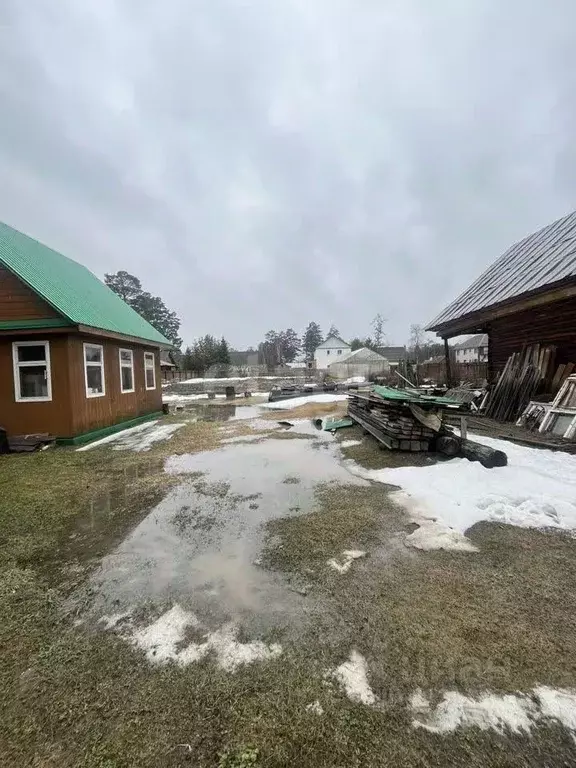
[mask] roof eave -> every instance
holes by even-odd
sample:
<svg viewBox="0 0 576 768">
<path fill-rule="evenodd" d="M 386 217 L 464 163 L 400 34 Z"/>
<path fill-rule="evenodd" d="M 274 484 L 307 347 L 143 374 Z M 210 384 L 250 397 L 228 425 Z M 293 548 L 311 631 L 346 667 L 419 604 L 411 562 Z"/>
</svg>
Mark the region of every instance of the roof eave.
<svg viewBox="0 0 576 768">
<path fill-rule="evenodd" d="M 158 340 L 154 340 L 118 333 L 104 329 L 83 325 L 77 325 L 77 330 L 81 333 L 126 341 L 144 346 L 152 346 L 161 349 L 172 350 L 177 349 L 168 340 L 162 341 Z"/>
<path fill-rule="evenodd" d="M 543 289 L 529 293 L 522 294 L 505 301 L 461 316 L 442 323 L 434 323 L 426 327 L 426 331 L 435 332 L 440 336 L 448 338 L 454 336 L 471 333 L 484 333 L 488 331 L 487 325 L 491 320 L 566 298 L 576 296 L 576 278 L 570 278 L 559 283 L 547 286 Z"/>
</svg>

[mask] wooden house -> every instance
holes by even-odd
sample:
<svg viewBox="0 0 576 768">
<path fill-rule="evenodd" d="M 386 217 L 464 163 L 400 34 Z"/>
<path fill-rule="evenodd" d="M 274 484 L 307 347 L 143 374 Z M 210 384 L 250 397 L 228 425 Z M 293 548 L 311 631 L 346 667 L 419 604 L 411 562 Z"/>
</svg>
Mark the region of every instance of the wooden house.
<svg viewBox="0 0 576 768">
<path fill-rule="evenodd" d="M 576 363 L 576 211 L 531 234 L 512 246 L 469 287 L 430 323 L 426 330 L 434 331 L 444 339 L 447 364 L 449 370 L 448 338 L 465 334 L 488 334 L 488 379 L 494 381 L 505 365 L 510 355 L 529 345 L 553 345 L 555 349 L 555 365 Z"/>
<path fill-rule="evenodd" d="M 0 222 L 0 398 L 0 424 L 10 436 L 35 433 L 50 433 L 64 442 L 85 442 L 123 427 L 136 424 L 161 412 L 162 402 L 160 367 L 160 351 L 171 346 L 169 341 L 83 266 Z"/>
</svg>

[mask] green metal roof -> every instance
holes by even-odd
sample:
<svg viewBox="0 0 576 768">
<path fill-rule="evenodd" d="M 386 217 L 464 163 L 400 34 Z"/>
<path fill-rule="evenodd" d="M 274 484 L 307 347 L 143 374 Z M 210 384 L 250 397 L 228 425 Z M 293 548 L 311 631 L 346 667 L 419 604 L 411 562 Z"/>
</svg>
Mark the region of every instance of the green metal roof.
<svg viewBox="0 0 576 768">
<path fill-rule="evenodd" d="M 443 396 L 436 396 L 421 394 L 413 390 L 398 390 L 384 386 L 373 385 L 372 391 L 384 399 L 400 401 L 417 404 L 422 403 L 453 406 L 461 406 L 462 403 L 452 398 Z"/>
<path fill-rule="evenodd" d="M 8 268 L 73 324 L 87 326 L 164 345 L 171 345 L 168 340 L 85 267 L 16 230 L 0 222 L 0 263 Z"/>
</svg>

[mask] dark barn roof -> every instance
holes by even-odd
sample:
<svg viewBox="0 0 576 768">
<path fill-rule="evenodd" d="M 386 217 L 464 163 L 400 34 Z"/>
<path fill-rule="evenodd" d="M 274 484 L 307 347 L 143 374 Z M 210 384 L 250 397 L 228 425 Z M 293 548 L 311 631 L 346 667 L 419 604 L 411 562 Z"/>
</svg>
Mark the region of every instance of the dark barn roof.
<svg viewBox="0 0 576 768">
<path fill-rule="evenodd" d="M 376 348 L 378 353 L 382 355 L 385 358 L 391 363 L 396 363 L 405 360 L 407 355 L 406 348 L 405 346 L 380 346 Z"/>
<path fill-rule="evenodd" d="M 539 230 L 513 245 L 499 258 L 465 291 L 431 322 L 427 330 L 436 331 L 458 319 L 466 317 L 484 309 L 505 303 L 525 294 L 530 294 L 557 283 L 576 277 L 576 211 Z"/>
</svg>

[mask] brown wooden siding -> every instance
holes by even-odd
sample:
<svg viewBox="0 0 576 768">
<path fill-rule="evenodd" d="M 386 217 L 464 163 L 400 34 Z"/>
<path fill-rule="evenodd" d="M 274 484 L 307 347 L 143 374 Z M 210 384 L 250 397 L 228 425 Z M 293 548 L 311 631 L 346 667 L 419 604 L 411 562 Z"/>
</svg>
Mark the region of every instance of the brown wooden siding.
<svg viewBox="0 0 576 768">
<path fill-rule="evenodd" d="M 0 337 L 0 426 L 6 429 L 9 435 L 46 432 L 59 436 L 68 436 L 72 430 L 71 413 L 69 407 L 70 398 L 68 368 L 68 341 L 66 335 L 48 336 L 38 332 L 24 337 Z M 49 341 L 50 345 L 52 400 L 47 402 L 16 402 L 14 387 L 12 345 L 14 340 L 23 341 Z"/>
<path fill-rule="evenodd" d="M 539 343 L 544 345 L 551 344 L 557 346 L 555 365 L 570 362 L 576 362 L 576 296 L 492 320 L 485 328 L 489 333 L 490 374 L 493 379 L 503 368 L 509 356 L 529 344 Z"/>
<path fill-rule="evenodd" d="M 0 265 L 0 321 L 50 319 L 60 317 L 59 313 L 40 297 L 30 288 L 10 271 Z"/>
<path fill-rule="evenodd" d="M 162 406 L 161 374 L 159 362 L 159 352 L 157 348 L 125 343 L 94 337 L 64 334 L 48 336 L 36 331 L 25 336 L 0 337 L 0 425 L 6 429 L 9 435 L 44 432 L 48 432 L 58 437 L 70 437 L 160 410 Z M 12 350 L 12 341 L 50 341 L 52 401 L 32 403 L 16 402 L 14 388 Z M 83 356 L 83 342 L 103 345 L 104 353 L 106 394 L 102 397 L 86 398 Z M 132 349 L 134 353 L 135 393 L 121 393 L 120 381 L 119 348 Z M 156 362 L 156 390 L 146 390 L 144 375 L 144 351 L 154 352 Z"/>
<path fill-rule="evenodd" d="M 91 336 L 69 336 L 70 384 L 73 435 L 75 435 L 111 425 L 121 421 L 161 410 L 162 406 L 161 373 L 159 363 L 159 349 L 109 340 Z M 83 343 L 100 344 L 104 347 L 104 355 L 106 394 L 101 397 L 86 398 L 83 347 Z M 120 383 L 119 348 L 133 349 L 135 389 L 135 393 L 122 393 Z M 156 390 L 145 390 L 144 367 L 144 351 L 154 352 L 156 363 Z"/>
</svg>

